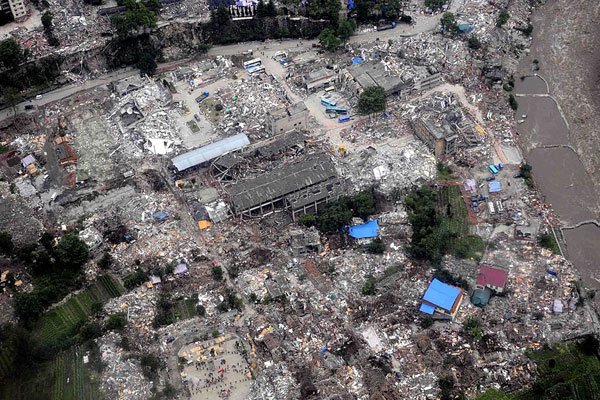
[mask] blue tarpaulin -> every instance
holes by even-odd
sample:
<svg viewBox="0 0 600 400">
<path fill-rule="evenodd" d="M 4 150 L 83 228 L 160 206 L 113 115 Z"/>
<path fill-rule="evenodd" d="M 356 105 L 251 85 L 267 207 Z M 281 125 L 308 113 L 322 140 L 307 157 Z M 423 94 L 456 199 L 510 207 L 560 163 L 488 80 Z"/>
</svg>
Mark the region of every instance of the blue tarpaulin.
<svg viewBox="0 0 600 400">
<path fill-rule="evenodd" d="M 495 181 L 490 181 L 488 184 L 489 193 L 496 193 L 501 191 L 502 189 L 502 187 L 501 182 L 494 180 Z"/>
<path fill-rule="evenodd" d="M 378 220 L 371 220 L 367 222 L 367 223 L 350 227 L 349 230 L 349 235 L 354 238 L 359 239 L 370 238 L 374 238 L 378 237 Z"/>
<path fill-rule="evenodd" d="M 352 64 L 359 64 L 363 62 L 364 60 L 364 59 L 360 57 L 356 57 L 352 59 Z"/>
<path fill-rule="evenodd" d="M 451 310 L 456 300 L 461 295 L 461 290 L 455 287 L 446 284 L 434 278 L 423 296 L 423 300 L 431 304 L 449 311 Z"/>
<path fill-rule="evenodd" d="M 353 10 L 355 7 L 354 0 L 348 0 L 347 8 L 351 10 Z"/>
<path fill-rule="evenodd" d="M 435 311 L 435 307 L 425 304 L 422 303 L 419 310 L 420 311 L 430 315 L 433 315 Z"/>
<path fill-rule="evenodd" d="M 465 33 L 469 33 L 473 31 L 474 29 L 474 27 L 468 23 L 459 23 L 457 27 L 458 27 L 459 31 Z"/>
</svg>

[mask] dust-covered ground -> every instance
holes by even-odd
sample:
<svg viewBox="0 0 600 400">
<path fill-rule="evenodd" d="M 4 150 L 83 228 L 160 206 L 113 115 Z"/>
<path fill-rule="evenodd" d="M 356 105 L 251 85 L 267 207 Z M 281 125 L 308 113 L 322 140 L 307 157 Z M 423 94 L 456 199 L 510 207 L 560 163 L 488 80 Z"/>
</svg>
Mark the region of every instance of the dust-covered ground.
<svg viewBox="0 0 600 400">
<path fill-rule="evenodd" d="M 533 40 L 529 61 L 538 60 L 540 68 L 538 72 L 548 80 L 550 91 L 561 105 L 570 126 L 570 142 L 579 154 L 586 169 L 594 179 L 596 186 L 599 187 L 600 167 L 600 158 L 598 154 L 600 147 L 600 67 L 600 3 L 596 0 L 549 0 L 533 13 L 532 23 L 534 27 Z"/>
</svg>

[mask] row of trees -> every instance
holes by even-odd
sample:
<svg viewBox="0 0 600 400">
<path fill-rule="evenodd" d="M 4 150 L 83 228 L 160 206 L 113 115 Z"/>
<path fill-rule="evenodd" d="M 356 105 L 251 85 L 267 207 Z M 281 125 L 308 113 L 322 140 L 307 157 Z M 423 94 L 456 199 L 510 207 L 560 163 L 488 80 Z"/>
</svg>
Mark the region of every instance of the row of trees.
<svg viewBox="0 0 600 400">
<path fill-rule="evenodd" d="M 12 257 L 13 261 L 30 267 L 33 276 L 34 290 L 30 292 L 21 292 L 16 294 L 14 303 L 15 313 L 23 327 L 31 328 L 43 313 L 46 308 L 63 297 L 81 284 L 81 267 L 89 259 L 89 251 L 86 244 L 80 240 L 76 232 L 69 232 L 62 236 L 57 245 L 53 246 L 53 238 L 51 234 L 45 233 L 38 243 L 17 247 L 13 245 L 9 234 L 5 233 L 1 234 L 2 252 L 7 256 Z"/>
<path fill-rule="evenodd" d="M 352 197 L 343 197 L 330 205 L 317 215 L 311 214 L 306 214 L 301 218 L 300 223 L 306 226 L 316 226 L 322 233 L 334 233 L 339 231 L 344 225 L 348 225 L 351 221 L 353 217 L 359 217 L 365 219 L 376 212 L 376 204 L 373 190 L 367 190 L 359 193 Z"/>
<path fill-rule="evenodd" d="M 342 44 L 346 42 L 354 32 L 356 27 L 355 23 L 351 20 L 346 20 L 339 23 L 337 29 L 329 28 L 324 29 L 319 36 L 319 40 L 321 47 L 328 51 L 333 52 Z"/>
<path fill-rule="evenodd" d="M 60 45 L 60 42 L 54 33 L 53 18 L 51 11 L 47 11 L 42 15 L 41 20 L 44 30 L 45 35 L 50 46 L 57 47 Z"/>
</svg>

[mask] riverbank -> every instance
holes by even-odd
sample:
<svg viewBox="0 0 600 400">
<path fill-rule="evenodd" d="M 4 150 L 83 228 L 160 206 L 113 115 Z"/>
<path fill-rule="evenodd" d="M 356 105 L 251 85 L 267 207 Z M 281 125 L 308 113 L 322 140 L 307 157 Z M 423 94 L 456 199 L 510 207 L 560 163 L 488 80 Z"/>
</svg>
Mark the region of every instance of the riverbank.
<svg viewBox="0 0 600 400">
<path fill-rule="evenodd" d="M 600 62 L 600 49 L 593 45 L 593 40 L 600 37 L 600 5 L 582 0 L 552 0 L 537 9 L 531 18 L 534 28 L 533 41 L 530 54 L 520 61 L 519 76 L 538 74 L 544 78 L 545 84 L 540 83 L 541 79 L 535 76 L 517 80 L 515 88 L 519 104 L 517 119 L 527 114 L 526 121 L 518 126 L 525 158 L 532 165 L 538 186 L 547 202 L 551 205 L 560 219 L 568 257 L 578 269 L 585 285 L 600 290 L 600 226 L 582 223 L 600 219 L 599 193 L 600 159 L 597 155 L 600 148 L 600 138 L 596 131 L 600 123 L 600 100 L 597 88 Z M 555 23 L 558 14 L 563 19 L 560 25 Z M 565 26 L 578 27 L 565 30 Z"/>
</svg>

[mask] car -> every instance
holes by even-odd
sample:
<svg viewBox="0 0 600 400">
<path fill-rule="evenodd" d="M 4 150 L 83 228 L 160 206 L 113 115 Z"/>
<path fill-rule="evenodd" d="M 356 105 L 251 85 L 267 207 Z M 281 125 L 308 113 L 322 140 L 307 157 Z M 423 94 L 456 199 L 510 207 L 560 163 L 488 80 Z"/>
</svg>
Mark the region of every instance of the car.
<svg viewBox="0 0 600 400">
<path fill-rule="evenodd" d="M 196 121 L 200 121 L 200 116 L 198 114 L 194 114 L 194 118 Z"/>
<path fill-rule="evenodd" d="M 28 104 L 24 106 L 25 111 L 26 110 L 30 110 L 34 109 L 34 106 L 32 104 Z"/>
<path fill-rule="evenodd" d="M 38 95 L 37 96 L 36 94 L 35 99 L 38 100 L 42 99 L 43 96 L 40 94 Z"/>
<path fill-rule="evenodd" d="M 493 176 L 489 176 L 491 177 L 488 177 L 487 176 L 486 181 L 490 182 L 495 180 L 495 177 Z"/>
</svg>

